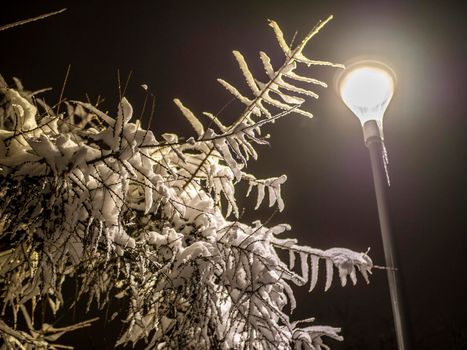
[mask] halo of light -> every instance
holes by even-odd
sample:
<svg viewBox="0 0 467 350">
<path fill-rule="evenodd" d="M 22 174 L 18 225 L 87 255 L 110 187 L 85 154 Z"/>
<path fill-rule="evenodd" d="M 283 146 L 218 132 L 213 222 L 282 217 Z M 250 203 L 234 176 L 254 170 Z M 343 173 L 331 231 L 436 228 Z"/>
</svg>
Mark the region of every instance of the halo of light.
<svg viewBox="0 0 467 350">
<path fill-rule="evenodd" d="M 393 96 L 396 82 L 395 75 L 391 68 L 380 62 L 376 61 L 362 61 L 353 64 L 346 68 L 341 75 L 338 82 L 339 93 L 344 103 L 359 119 L 363 125 L 370 120 L 376 120 L 381 127 L 384 114 Z"/>
</svg>

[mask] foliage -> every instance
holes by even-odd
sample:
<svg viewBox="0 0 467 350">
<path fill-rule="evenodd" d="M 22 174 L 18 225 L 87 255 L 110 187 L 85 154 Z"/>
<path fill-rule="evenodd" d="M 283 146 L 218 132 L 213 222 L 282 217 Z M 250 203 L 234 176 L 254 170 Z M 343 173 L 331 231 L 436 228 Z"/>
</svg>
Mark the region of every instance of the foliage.
<svg viewBox="0 0 467 350">
<path fill-rule="evenodd" d="M 349 278 L 355 285 L 358 269 L 367 281 L 373 264 L 367 255 L 340 248 L 321 250 L 299 245 L 296 240 L 281 237 L 290 227 L 285 224 L 269 227 L 259 221 L 249 224 L 240 222 L 235 190 L 244 181 L 257 192 L 257 209 L 267 194 L 270 207 L 276 205 L 280 212 L 284 207 L 280 189 L 287 176 L 259 179 L 245 171 L 249 159 L 258 157 L 255 146 L 269 143 L 261 134 L 261 127 L 292 112 L 311 117 L 301 106 L 304 100 L 301 96 L 319 97 L 309 86 L 327 87 L 325 83 L 295 72 L 298 64 L 340 66 L 306 58 L 302 51 L 306 44 L 331 18 L 321 23 L 294 49 L 288 46 L 278 25 L 273 21 L 269 22 L 285 56 L 283 64 L 275 70 L 266 52 L 259 53 L 268 79 L 265 83 L 254 78 L 243 56 L 238 51 L 233 52 L 253 96 L 247 97 L 225 80 L 218 81 L 246 107 L 233 124 L 225 125 L 214 114 L 204 113 L 214 128 L 207 127 L 178 99 L 173 100 L 198 134 L 184 141 L 174 134 L 164 134 L 158 141 L 152 131 L 143 129 L 139 120 L 132 122 L 133 110 L 126 97 L 122 97 L 115 118 L 101 111 L 95 105 L 78 101 L 60 101 L 59 105 L 66 105 L 66 112 L 59 113 L 31 92 L 25 90 L 17 80 L 15 89 L 0 81 L 0 287 L 2 314 L 13 314 L 13 321 L 0 321 L 0 333 L 4 342 L 2 349 L 66 349 L 56 341 L 65 332 L 90 325 L 91 320 L 63 328 L 57 328 L 34 319 L 36 305 L 46 303 L 55 316 L 63 309 L 62 285 L 66 279 L 79 279 L 78 299 L 86 298 L 89 306 L 103 307 L 119 297 L 129 303 L 123 332 L 116 345 L 145 343 L 148 349 L 323 349 L 323 336 L 341 340 L 338 328 L 311 324 L 313 319 L 290 322 L 286 306 L 292 311 L 295 303 L 291 285 L 309 285 L 310 291 L 316 286 L 320 261 L 324 263 L 326 271 L 326 291 L 330 286 L 336 268 L 343 286 Z M 277 253 L 282 250 L 289 253 L 289 265 L 282 261 Z M 296 256 L 300 259 L 301 273 L 294 272 Z"/>
</svg>

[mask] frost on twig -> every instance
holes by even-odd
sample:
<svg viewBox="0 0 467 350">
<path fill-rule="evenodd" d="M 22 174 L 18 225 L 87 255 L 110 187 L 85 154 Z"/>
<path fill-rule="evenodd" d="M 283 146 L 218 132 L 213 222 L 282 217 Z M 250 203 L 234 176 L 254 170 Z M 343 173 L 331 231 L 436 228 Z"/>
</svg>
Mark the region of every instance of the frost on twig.
<svg viewBox="0 0 467 350">
<path fill-rule="evenodd" d="M 290 227 L 285 224 L 269 227 L 258 221 L 251 224 L 239 222 L 236 188 L 239 182 L 246 182 L 256 196 L 256 209 L 265 201 L 281 210 L 285 205 L 280 192 L 287 176 L 259 179 L 245 171 L 249 161 L 258 157 L 255 147 L 269 142 L 260 134 L 263 126 L 291 112 L 311 116 L 300 107 L 304 100 L 297 95 L 317 97 L 316 92 L 287 83 L 284 77 L 322 87 L 326 84 L 295 72 L 296 64 L 328 64 L 306 59 L 302 52 L 306 42 L 320 29 L 321 23 L 296 49 L 288 48 L 277 23 L 270 21 L 286 60 L 275 70 L 265 52 L 260 55 L 268 78 L 264 83 L 254 78 L 241 54 L 233 52 L 253 95 L 247 98 L 225 80 L 220 82 L 245 105 L 245 109 L 234 123 L 225 126 L 215 114 L 204 113 L 219 129 L 205 128 L 197 116 L 177 99 L 176 103 L 197 134 L 183 142 L 176 134 L 165 134 L 159 139 L 133 119 L 133 108 L 125 96 L 121 99 L 115 115 L 104 113 L 92 104 L 78 101 L 65 102 L 66 112 L 57 115 L 50 107 L 17 84 L 16 88 L 9 87 L 0 79 L 0 287 L 2 315 L 12 316 L 0 322 L 0 334 L 5 340 L 3 348 L 38 349 L 65 348 L 55 342 L 59 336 L 78 327 L 87 326 L 92 320 L 58 329 L 33 318 L 39 302 L 56 316 L 63 312 L 65 300 L 62 292 L 64 280 L 74 278 L 78 280 L 77 298 L 87 300 L 87 307 L 102 307 L 116 299 L 122 299 L 127 304 L 122 333 L 116 345 L 143 343 L 150 349 L 327 349 L 322 337 L 341 340 L 338 328 L 315 325 L 312 319 L 291 323 L 285 307 L 296 308 L 292 285 L 308 285 L 311 292 L 318 283 L 319 266 L 324 264 L 326 269 L 325 289 L 329 289 L 336 269 L 342 286 L 349 278 L 355 285 L 358 270 L 366 280 L 373 264 L 367 255 L 340 248 L 321 250 L 299 245 L 296 240 L 282 237 Z M 277 254 L 284 249 L 290 255 L 289 265 L 282 261 Z M 297 256 L 300 261 L 300 272 L 294 267 Z"/>
<path fill-rule="evenodd" d="M 29 23 L 47 18 L 61 13 L 67 10 L 64 7 L 63 9 L 56 11 L 44 14 L 34 17 L 18 21 L 8 24 L 0 26 L 0 31 L 6 30 L 11 28 Z"/>
</svg>

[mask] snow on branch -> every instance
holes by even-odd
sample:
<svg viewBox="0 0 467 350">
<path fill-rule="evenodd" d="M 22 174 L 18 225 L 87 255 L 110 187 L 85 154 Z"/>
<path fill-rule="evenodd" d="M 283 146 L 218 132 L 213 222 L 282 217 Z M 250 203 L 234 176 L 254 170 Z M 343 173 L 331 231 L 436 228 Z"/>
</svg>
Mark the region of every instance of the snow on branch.
<svg viewBox="0 0 467 350">
<path fill-rule="evenodd" d="M 285 62 L 276 70 L 266 53 L 260 54 L 268 80 L 264 83 L 255 78 L 241 53 L 233 52 L 253 96 L 247 98 L 225 80 L 219 80 L 246 108 L 231 125 L 224 125 L 215 114 L 204 112 L 218 130 L 207 127 L 178 99 L 174 101 L 197 134 L 184 141 L 174 134 L 164 134 L 158 140 L 152 131 L 143 129 L 140 122 L 133 120 L 133 107 L 123 96 L 115 114 L 103 112 L 95 105 L 78 101 L 66 101 L 66 112 L 57 114 L 44 101 L 25 90 L 18 80 L 15 87 L 9 87 L 0 77 L 0 284 L 1 308 L 0 335 L 6 343 L 1 348 L 27 349 L 32 347 L 44 349 L 68 348 L 55 342 L 60 336 L 77 328 L 90 326 L 91 320 L 55 329 L 49 321 L 33 319 L 38 307 L 57 317 L 68 308 L 62 285 L 66 280 L 77 279 L 76 301 L 86 299 L 87 310 L 96 307 L 101 308 L 118 299 L 126 303 L 126 314 L 120 316 L 123 329 L 116 345 L 126 345 L 144 342 L 147 349 L 325 349 L 323 337 L 342 340 L 338 328 L 290 321 L 287 305 L 293 310 L 296 306 L 292 286 L 309 285 L 310 292 L 318 284 L 319 263 L 324 261 L 326 272 L 325 290 L 330 288 L 336 268 L 343 286 L 349 277 L 355 285 L 358 270 L 366 281 L 372 267 L 371 259 L 364 253 L 358 253 L 342 248 L 323 250 L 299 245 L 296 240 L 280 236 L 291 227 L 286 224 L 269 227 L 258 221 L 251 224 L 241 223 L 236 191 L 238 183 L 243 182 L 256 192 L 256 209 L 267 199 L 269 207 L 276 206 L 280 212 L 285 206 L 281 193 L 286 176 L 259 179 L 245 171 L 249 161 L 258 158 L 257 147 L 268 143 L 267 137 L 260 135 L 263 126 L 292 112 L 308 116 L 312 114 L 300 108 L 305 97 L 317 97 L 316 92 L 289 83 L 295 81 L 325 87 L 326 83 L 294 72 L 298 63 L 321 64 L 304 57 L 302 51 L 306 43 L 326 22 L 321 23 L 295 48 L 288 47 L 279 26 L 271 20 L 270 24 L 285 55 Z M 289 265 L 280 259 L 279 253 L 282 249 L 290 253 Z M 295 272 L 296 255 L 300 260 L 300 273 Z"/>
</svg>

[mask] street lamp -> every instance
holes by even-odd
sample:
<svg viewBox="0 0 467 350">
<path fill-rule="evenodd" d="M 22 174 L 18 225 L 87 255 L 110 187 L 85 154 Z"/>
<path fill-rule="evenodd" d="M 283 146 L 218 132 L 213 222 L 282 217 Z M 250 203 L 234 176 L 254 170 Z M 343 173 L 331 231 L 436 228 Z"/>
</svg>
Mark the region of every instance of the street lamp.
<svg viewBox="0 0 467 350">
<path fill-rule="evenodd" d="M 369 150 L 377 202 L 379 220 L 387 269 L 387 274 L 394 322 L 399 350 L 409 350 L 409 343 L 401 287 L 399 266 L 397 260 L 397 255 L 392 233 L 387 192 L 389 185 L 389 178 L 387 170 L 387 157 L 384 144 L 383 129 L 383 115 L 393 96 L 395 85 L 395 76 L 392 70 L 380 62 L 370 61 L 363 61 L 349 66 L 342 74 L 339 80 L 339 93 L 346 106 L 358 117 L 362 124 L 365 144 Z"/>
</svg>

